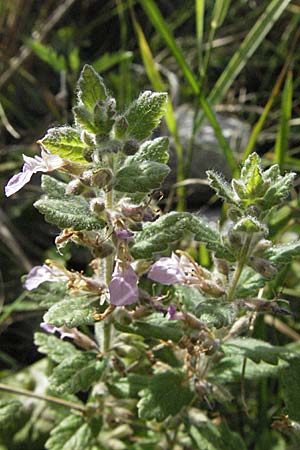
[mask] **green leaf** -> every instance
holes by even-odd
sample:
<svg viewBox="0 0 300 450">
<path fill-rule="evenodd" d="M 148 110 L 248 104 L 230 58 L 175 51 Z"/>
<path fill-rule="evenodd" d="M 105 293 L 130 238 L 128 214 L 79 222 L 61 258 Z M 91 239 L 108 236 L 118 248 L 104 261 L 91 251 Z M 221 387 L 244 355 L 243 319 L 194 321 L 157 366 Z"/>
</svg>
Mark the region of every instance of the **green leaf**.
<svg viewBox="0 0 300 450">
<path fill-rule="evenodd" d="M 4 400 L 0 401 L 0 436 L 4 432 L 11 432 L 21 427 L 22 423 L 22 410 L 23 406 L 21 402 L 17 400 Z"/>
<path fill-rule="evenodd" d="M 133 156 L 131 160 L 137 162 L 149 161 L 153 161 L 159 163 L 165 164 L 168 162 L 169 156 L 168 150 L 169 146 L 169 139 L 166 137 L 161 137 L 153 140 L 144 142 L 140 147 L 137 153 Z"/>
<path fill-rule="evenodd" d="M 211 170 L 210 170 L 206 172 L 208 179 L 209 184 L 211 188 L 212 188 L 216 191 L 217 195 L 225 201 L 229 203 L 237 204 L 237 199 L 234 192 L 229 185 L 222 176 Z"/>
<path fill-rule="evenodd" d="M 41 145 L 52 154 L 56 154 L 63 158 L 68 159 L 75 162 L 88 163 L 83 156 L 83 151 L 89 147 L 81 140 L 81 130 L 68 126 L 61 126 L 63 127 L 51 128 L 49 129 L 44 137 L 37 142 Z"/>
<path fill-rule="evenodd" d="M 193 234 L 195 240 L 206 243 L 208 248 L 217 252 L 220 256 L 229 254 L 227 250 L 222 244 L 219 232 L 204 222 L 199 218 L 189 213 L 172 212 L 161 217 L 154 222 L 145 224 L 144 230 L 136 234 L 135 239 L 135 243 L 131 249 L 131 252 L 135 259 L 142 258 L 151 258 L 155 252 L 162 252 L 168 249 L 169 245 L 184 238 L 185 236 Z"/>
<path fill-rule="evenodd" d="M 293 183 L 296 174 L 292 172 L 287 174 L 283 177 L 279 177 L 276 181 L 273 182 L 266 192 L 263 199 L 263 203 L 265 208 L 270 208 L 277 204 L 279 204 L 289 196 Z"/>
<path fill-rule="evenodd" d="M 102 373 L 106 366 L 106 360 L 101 361 L 97 358 L 97 354 L 93 352 L 85 352 L 81 351 L 72 354 L 68 357 L 63 359 L 57 367 L 55 367 L 49 379 L 50 387 L 52 389 L 59 394 L 67 393 L 72 394 L 82 391 L 86 391 L 95 382 L 99 380 Z"/>
<path fill-rule="evenodd" d="M 196 428 L 196 426 L 192 425 L 189 430 L 189 434 L 195 446 L 192 448 L 200 450 L 248 450 L 243 440 L 239 434 L 230 430 L 225 422 L 223 422 L 219 425 L 217 425 L 212 422 L 208 420 Z"/>
<path fill-rule="evenodd" d="M 54 362 L 59 363 L 63 361 L 67 358 L 79 352 L 74 345 L 69 342 L 61 340 L 55 336 L 40 332 L 36 332 L 34 336 L 34 342 L 37 347 L 39 352 L 48 355 L 48 357 L 54 361 Z"/>
<path fill-rule="evenodd" d="M 31 291 L 26 291 L 26 298 L 27 298 L 35 302 L 43 309 L 47 308 L 60 301 L 67 294 L 67 290 L 66 283 L 62 282 L 47 282 L 43 283 L 35 289 Z"/>
<path fill-rule="evenodd" d="M 300 358 L 295 359 L 290 361 L 289 367 L 283 369 L 281 376 L 283 387 L 283 396 L 286 406 L 288 410 L 289 419 L 294 420 L 299 422 L 300 420 L 300 364 Z"/>
<path fill-rule="evenodd" d="M 95 442 L 91 427 L 89 425 L 82 416 L 76 415 L 71 415 L 66 418 L 57 426 L 51 431 L 50 436 L 45 445 L 47 450 L 93 450 Z"/>
<path fill-rule="evenodd" d="M 278 357 L 285 359 L 285 358 L 289 352 L 289 350 L 283 347 L 273 346 L 266 342 L 257 339 L 251 338 L 235 338 L 228 340 L 225 344 L 221 345 L 225 355 L 241 355 L 250 359 L 257 363 L 259 363 L 261 360 L 274 365 L 278 364 Z"/>
<path fill-rule="evenodd" d="M 148 387 L 140 392 L 141 399 L 137 404 L 139 417 L 145 420 L 155 419 L 158 421 L 162 421 L 169 416 L 173 416 L 180 412 L 183 407 L 187 405 L 192 400 L 193 395 L 188 386 L 184 384 L 185 374 L 177 371 L 168 371 L 155 374 L 149 381 Z"/>
<path fill-rule="evenodd" d="M 265 281 L 264 277 L 249 267 L 245 267 L 242 273 L 237 286 L 235 293 L 235 297 L 238 298 L 255 297 L 257 294 L 259 289 L 265 285 Z"/>
<path fill-rule="evenodd" d="M 81 73 L 78 83 L 78 98 L 81 103 L 86 107 L 89 112 L 93 113 L 95 105 L 98 101 L 102 100 L 106 100 L 108 97 L 107 91 L 103 80 L 93 68 L 93 67 L 89 65 L 85 65 Z"/>
<path fill-rule="evenodd" d="M 90 298 L 86 296 L 79 297 L 77 296 L 75 297 L 70 297 L 59 302 L 50 307 L 49 311 L 45 314 L 43 318 L 45 322 L 59 327 L 65 325 L 71 328 L 83 325 L 90 324 L 94 323 L 93 314 L 99 304 L 99 299 L 94 297 Z"/>
<path fill-rule="evenodd" d="M 135 193 L 137 192 L 142 193 L 151 191 L 160 187 L 163 180 L 168 174 L 170 170 L 167 165 L 152 161 L 137 161 L 131 160 L 123 167 L 116 172 L 114 183 L 114 189 L 118 191 L 131 193 Z"/>
<path fill-rule="evenodd" d="M 47 195 L 50 198 L 61 198 L 66 196 L 65 192 L 67 185 L 67 184 L 52 177 L 47 175 L 42 175 L 41 181 L 41 185 L 42 189 Z"/>
<path fill-rule="evenodd" d="M 265 192 L 265 184 L 263 178 L 262 171 L 260 165 L 260 159 L 256 153 L 252 153 L 245 162 L 241 172 L 241 178 L 245 185 L 245 194 L 246 198 L 250 200 L 255 201 L 255 199 L 260 198 Z"/>
<path fill-rule="evenodd" d="M 286 264 L 291 262 L 291 258 L 298 256 L 299 256 L 300 252 L 300 241 L 293 241 L 285 244 L 274 245 L 265 252 L 264 256 L 274 263 L 277 264 Z"/>
<path fill-rule="evenodd" d="M 232 325 L 235 320 L 237 316 L 237 309 L 235 305 L 226 303 L 219 300 L 212 299 L 212 300 L 207 299 L 201 302 L 196 309 L 196 314 L 199 318 L 206 326 L 210 327 L 221 328 L 227 326 Z"/>
<path fill-rule="evenodd" d="M 60 72 L 67 69 L 66 61 L 64 56 L 57 53 L 53 48 L 35 40 L 31 39 L 26 39 L 26 43 L 40 59 L 50 65 L 53 69 L 55 71 L 59 73 Z"/>
<path fill-rule="evenodd" d="M 86 107 L 82 105 L 79 105 L 74 107 L 72 111 L 73 111 L 76 126 L 83 128 L 83 129 L 92 133 L 97 133 L 97 127 L 95 124 L 94 120 L 94 116 Z"/>
<path fill-rule="evenodd" d="M 61 228 L 73 228 L 76 230 L 93 230 L 102 229 L 106 223 L 97 216 L 93 215 L 86 200 L 81 197 L 78 196 L 65 199 L 55 199 L 44 197 L 33 204 L 45 217 L 45 220 L 56 225 Z"/>
<path fill-rule="evenodd" d="M 159 123 L 161 118 L 164 114 L 168 97 L 167 93 L 161 93 L 157 92 L 145 91 L 139 96 L 137 100 L 132 103 L 124 114 L 124 116 L 128 123 L 128 127 L 126 133 L 128 137 L 135 139 L 139 141 L 148 137 L 152 131 Z"/>
<path fill-rule="evenodd" d="M 161 313 L 154 313 L 142 320 L 135 320 L 132 324 L 128 325 L 124 325 L 117 322 L 115 324 L 115 328 L 118 330 L 126 333 L 135 334 L 142 336 L 145 338 L 161 339 L 165 341 L 171 340 L 177 343 L 181 338 L 183 334 L 181 324 L 177 321 L 170 321 L 165 318 Z"/>
<path fill-rule="evenodd" d="M 263 233 L 263 235 L 267 235 L 268 230 L 267 229 L 266 225 L 260 222 L 254 217 L 250 216 L 246 216 L 241 219 L 235 224 L 233 228 L 233 232 L 240 232 L 249 234 L 258 233 Z"/>
</svg>

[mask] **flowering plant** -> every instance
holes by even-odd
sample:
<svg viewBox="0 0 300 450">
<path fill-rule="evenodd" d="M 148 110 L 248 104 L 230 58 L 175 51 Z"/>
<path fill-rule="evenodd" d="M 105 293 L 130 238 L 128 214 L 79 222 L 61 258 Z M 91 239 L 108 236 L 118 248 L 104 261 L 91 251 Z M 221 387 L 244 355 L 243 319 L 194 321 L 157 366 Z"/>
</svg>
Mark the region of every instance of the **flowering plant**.
<svg viewBox="0 0 300 450">
<path fill-rule="evenodd" d="M 34 173 L 58 170 L 59 177 L 42 176 L 43 197 L 34 204 L 47 220 L 62 229 L 55 242 L 59 251 L 69 242 L 87 247 L 91 255 L 90 269 L 85 273 L 67 269 L 63 263 L 47 260 L 44 265 L 32 269 L 24 282 L 29 296 L 45 310 L 41 330 L 35 334 L 35 343 L 52 364 L 44 369 L 47 374 L 42 393 L 34 394 L 52 405 L 48 419 L 52 429 L 45 445 L 48 450 L 73 449 L 77 450 L 116 449 L 247 449 L 241 436 L 229 428 L 220 413 L 218 420 L 212 420 L 220 404 L 229 405 L 233 398 L 229 385 L 244 379 L 258 379 L 284 372 L 291 381 L 300 356 L 299 349 L 292 345 L 277 347 L 251 336 L 256 317 L 261 314 L 289 314 L 288 310 L 268 297 L 267 285 L 300 250 L 299 240 L 277 245 L 269 239 L 268 220 L 270 215 L 288 197 L 294 178 L 293 172 L 282 176 L 276 164 L 264 171 L 257 153 L 252 153 L 243 166 L 240 177 L 229 184 L 213 171 L 207 172 L 210 185 L 225 203 L 227 218 L 223 227 L 208 223 L 196 214 L 184 212 L 159 213 L 153 195 L 168 174 L 168 141 L 166 137 L 148 138 L 163 116 L 168 94 L 145 91 L 122 114 L 116 111 L 116 102 L 92 67 L 85 66 L 79 79 L 77 104 L 73 109 L 75 125 L 50 129 L 40 141 L 42 157 L 25 158 L 22 173 L 14 176 L 7 184 L 6 195 L 12 195 L 24 186 Z M 190 244 L 201 243 L 207 246 L 212 263 L 209 269 L 201 266 L 191 255 Z M 26 416 L 26 404 L 10 399 L 3 406 L 8 421 L 13 415 Z M 291 383 L 285 386 L 285 400 L 288 409 Z M 300 419 L 293 410 L 289 426 Z M 16 432 L 25 425 L 21 419 Z"/>
</svg>

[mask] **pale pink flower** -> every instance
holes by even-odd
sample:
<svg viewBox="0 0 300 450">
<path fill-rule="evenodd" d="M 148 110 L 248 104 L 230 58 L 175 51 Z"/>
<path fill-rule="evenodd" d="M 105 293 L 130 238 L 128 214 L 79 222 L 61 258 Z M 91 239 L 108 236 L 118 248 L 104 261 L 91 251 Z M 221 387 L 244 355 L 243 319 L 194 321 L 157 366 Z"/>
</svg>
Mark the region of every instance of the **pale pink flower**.
<svg viewBox="0 0 300 450">
<path fill-rule="evenodd" d="M 50 154 L 46 150 L 42 148 L 41 152 L 41 156 L 35 156 L 34 158 L 23 155 L 24 164 L 21 172 L 15 175 L 10 179 L 5 187 L 5 194 L 7 197 L 12 195 L 16 192 L 20 190 L 23 186 L 29 182 L 33 174 L 39 172 L 49 172 L 57 169 L 61 167 L 64 163 L 63 159 L 59 156 Z"/>
<path fill-rule="evenodd" d="M 66 281 L 69 279 L 63 271 L 56 267 L 50 267 L 45 264 L 42 266 L 36 266 L 31 269 L 27 276 L 24 286 L 27 290 L 32 290 L 37 288 L 41 284 L 47 281 L 54 282 L 62 281 Z"/>
<path fill-rule="evenodd" d="M 110 303 L 116 306 L 122 306 L 129 305 L 138 301 L 139 295 L 138 287 L 137 286 L 138 278 L 133 268 L 129 264 L 124 267 L 120 264 L 121 265 L 117 264 L 113 273 L 111 281 L 108 286 L 110 295 Z"/>
<path fill-rule="evenodd" d="M 183 269 L 180 264 L 180 258 L 173 252 L 171 257 L 163 257 L 153 264 L 149 272 L 148 273 L 148 277 L 154 281 L 167 285 L 172 285 L 177 283 L 179 284 L 183 284 L 186 277 L 185 273 Z"/>
</svg>

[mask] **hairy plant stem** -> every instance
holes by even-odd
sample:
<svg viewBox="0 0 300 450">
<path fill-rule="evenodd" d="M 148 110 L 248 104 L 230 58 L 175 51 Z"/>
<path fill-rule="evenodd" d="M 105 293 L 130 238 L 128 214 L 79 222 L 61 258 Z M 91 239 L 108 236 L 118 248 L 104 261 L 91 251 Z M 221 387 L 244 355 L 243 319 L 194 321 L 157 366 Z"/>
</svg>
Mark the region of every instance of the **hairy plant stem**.
<svg viewBox="0 0 300 450">
<path fill-rule="evenodd" d="M 241 251 L 237 264 L 234 274 L 231 281 L 231 285 L 229 287 L 227 295 L 227 299 L 228 301 L 232 301 L 234 296 L 237 285 L 244 267 L 248 254 L 249 249 L 251 244 L 252 237 L 251 236 L 247 236 L 246 241 Z"/>
<path fill-rule="evenodd" d="M 86 407 L 79 404 L 75 403 L 55 397 L 51 396 L 38 394 L 34 392 L 27 390 L 22 389 L 17 387 L 8 385 L 1 383 L 0 384 L 0 390 L 8 392 L 13 394 L 26 396 L 32 398 L 57 404 L 85 413 L 86 411 Z"/>
<path fill-rule="evenodd" d="M 105 322 L 103 326 L 103 352 L 107 352 L 110 347 L 111 333 L 111 321 L 109 317 Z M 109 285 L 113 273 L 114 255 L 112 254 L 107 256 L 105 262 L 106 266 L 105 271 L 106 284 Z M 113 209 L 113 191 L 111 190 L 105 193 L 106 207 L 108 209 Z M 111 227 L 109 227 L 108 231 L 109 235 L 112 231 Z"/>
</svg>

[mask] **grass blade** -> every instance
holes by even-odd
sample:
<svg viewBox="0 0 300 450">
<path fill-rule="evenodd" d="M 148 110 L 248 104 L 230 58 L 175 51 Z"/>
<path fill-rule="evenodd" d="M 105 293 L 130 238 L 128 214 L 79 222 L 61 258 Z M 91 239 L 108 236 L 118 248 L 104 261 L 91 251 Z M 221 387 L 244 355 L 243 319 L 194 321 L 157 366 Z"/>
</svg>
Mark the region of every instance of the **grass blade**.
<svg viewBox="0 0 300 450">
<path fill-rule="evenodd" d="M 131 16 L 137 36 L 143 62 L 148 77 L 153 87 L 157 91 L 165 91 L 165 86 L 158 70 L 150 48 L 145 37 L 141 27 L 136 18 L 133 9 L 131 9 Z M 166 110 L 165 119 L 169 131 L 173 137 L 177 158 L 177 182 L 184 180 L 184 169 L 183 150 L 178 136 L 176 119 L 170 98 L 169 97 Z M 185 192 L 184 187 L 180 186 L 177 188 L 178 206 L 178 210 L 184 210 L 185 202 Z"/>
<path fill-rule="evenodd" d="M 198 67 L 199 73 L 202 78 L 203 75 L 202 71 L 203 51 L 203 40 L 204 24 L 205 4 L 205 0 L 195 0 L 196 25 L 196 37 L 197 41 L 198 57 Z"/>
<path fill-rule="evenodd" d="M 223 135 L 215 115 L 209 103 L 206 99 L 200 92 L 200 86 L 198 80 L 190 69 L 186 62 L 183 54 L 176 42 L 166 23 L 161 15 L 159 10 L 153 0 L 139 0 L 149 18 L 156 29 L 164 39 L 167 45 L 173 54 L 185 77 L 192 89 L 195 95 L 199 97 L 199 101 L 207 118 L 211 124 L 221 147 L 227 160 L 232 172 L 236 172 L 237 166 L 231 150 L 226 140 Z"/>
<path fill-rule="evenodd" d="M 297 30 L 294 38 L 292 43 L 284 65 L 279 75 L 273 88 L 270 96 L 259 119 L 253 128 L 247 145 L 243 155 L 243 160 L 244 162 L 253 150 L 258 136 L 261 131 L 265 121 L 274 102 L 280 91 L 283 82 L 292 60 L 295 47 L 300 35 L 300 30 Z"/>
<path fill-rule="evenodd" d="M 233 82 L 244 67 L 249 59 L 259 46 L 280 16 L 291 1 L 292 0 L 272 0 L 267 7 L 263 14 L 261 15 L 229 62 L 227 66 L 217 81 L 209 96 L 209 100 L 213 104 L 221 100 L 225 96 Z"/>
<path fill-rule="evenodd" d="M 290 126 L 289 122 L 291 118 L 292 110 L 293 81 L 292 73 L 290 70 L 287 74 L 282 96 L 281 111 L 280 123 L 277 136 L 275 147 L 275 161 L 279 166 L 282 173 L 284 169 L 285 157 L 288 149 L 288 145 Z"/>
</svg>

